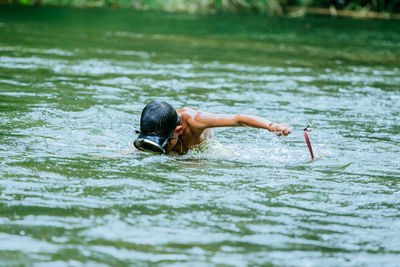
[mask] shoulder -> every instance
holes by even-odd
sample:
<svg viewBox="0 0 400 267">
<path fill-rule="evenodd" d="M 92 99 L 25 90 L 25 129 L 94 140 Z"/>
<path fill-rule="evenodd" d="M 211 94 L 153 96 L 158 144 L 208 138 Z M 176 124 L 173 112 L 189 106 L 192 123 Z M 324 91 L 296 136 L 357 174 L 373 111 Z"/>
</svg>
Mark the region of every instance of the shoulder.
<svg viewBox="0 0 400 267">
<path fill-rule="evenodd" d="M 202 112 L 196 109 L 189 107 L 184 107 L 178 110 L 177 109 L 177 113 L 181 116 L 181 119 L 186 121 L 189 122 L 194 122 L 198 119 Z"/>
<path fill-rule="evenodd" d="M 177 111 L 179 115 L 185 119 L 191 120 L 195 122 L 201 122 L 205 120 L 214 119 L 218 118 L 219 116 L 220 115 L 204 111 L 189 107 L 183 107 Z"/>
<path fill-rule="evenodd" d="M 182 116 L 183 115 L 192 117 L 191 118 L 191 119 L 196 120 L 203 118 L 217 117 L 219 115 L 210 112 L 204 111 L 189 107 L 184 107 L 178 110 L 177 109 L 178 114 Z"/>
<path fill-rule="evenodd" d="M 200 131 L 206 128 L 203 122 L 204 115 L 206 112 L 189 107 L 184 107 L 178 110 L 177 111 L 179 115 L 180 115 L 182 120 L 185 124 L 188 127 L 193 131 Z"/>
<path fill-rule="evenodd" d="M 203 130 L 207 128 L 219 127 L 232 126 L 239 126 L 237 115 L 229 114 L 216 114 L 209 112 L 199 110 L 188 107 L 185 107 L 177 111 L 181 116 L 182 120 L 186 122 L 189 126 L 200 130 Z"/>
<path fill-rule="evenodd" d="M 176 111 L 180 115 L 184 114 L 187 115 L 195 115 L 200 111 L 194 108 L 188 107 L 183 107 Z"/>
</svg>

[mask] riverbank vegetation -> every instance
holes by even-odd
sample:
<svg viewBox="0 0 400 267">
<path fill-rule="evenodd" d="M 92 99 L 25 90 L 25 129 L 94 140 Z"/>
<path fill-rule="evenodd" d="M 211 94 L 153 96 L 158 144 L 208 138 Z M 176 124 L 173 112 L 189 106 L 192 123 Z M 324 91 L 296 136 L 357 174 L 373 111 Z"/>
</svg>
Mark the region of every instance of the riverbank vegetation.
<svg viewBox="0 0 400 267">
<path fill-rule="evenodd" d="M 173 12 L 207 13 L 228 12 L 245 12 L 266 13 L 272 15 L 277 15 L 288 14 L 291 16 L 300 16 L 307 12 L 322 14 L 339 15 L 355 15 L 369 17 L 383 17 L 389 17 L 393 14 L 400 14 L 400 0 L 0 0 L 0 3 L 7 4 L 36 5 L 49 5 L 66 6 L 89 7 L 129 7 L 141 10 L 161 10 Z"/>
</svg>

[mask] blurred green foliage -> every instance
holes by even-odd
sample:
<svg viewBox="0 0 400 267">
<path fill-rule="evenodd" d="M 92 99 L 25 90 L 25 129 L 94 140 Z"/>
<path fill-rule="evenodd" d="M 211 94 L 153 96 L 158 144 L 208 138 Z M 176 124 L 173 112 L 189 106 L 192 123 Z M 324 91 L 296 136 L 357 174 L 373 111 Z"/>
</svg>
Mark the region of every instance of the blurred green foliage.
<svg viewBox="0 0 400 267">
<path fill-rule="evenodd" d="M 177 11 L 191 12 L 195 13 L 200 12 L 252 12 L 274 14 L 281 14 L 285 12 L 288 7 L 313 7 L 330 8 L 334 7 L 339 10 L 361 10 L 381 12 L 400 12 L 400 0 L 0 0 L 0 3 L 11 3 L 25 5 L 52 5 L 88 7 L 131 7 L 143 10 L 154 10 Z"/>
<path fill-rule="evenodd" d="M 357 10 L 366 9 L 371 11 L 382 12 L 400 12 L 400 0 L 321 0 L 317 1 L 313 0 L 315 1 L 310 1 L 312 6 L 321 7 L 326 7 L 333 6 L 338 9 Z"/>
</svg>

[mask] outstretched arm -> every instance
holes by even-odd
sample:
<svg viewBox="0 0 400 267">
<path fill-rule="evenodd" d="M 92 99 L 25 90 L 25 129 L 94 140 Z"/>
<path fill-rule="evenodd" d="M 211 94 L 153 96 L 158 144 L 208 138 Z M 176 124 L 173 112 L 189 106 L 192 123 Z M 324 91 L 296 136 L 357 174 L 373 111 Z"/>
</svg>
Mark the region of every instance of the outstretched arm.
<svg viewBox="0 0 400 267">
<path fill-rule="evenodd" d="M 276 135 L 287 135 L 291 133 L 291 130 L 288 124 L 283 123 L 277 124 L 261 117 L 253 115 L 247 115 L 239 114 L 235 115 L 229 114 L 215 114 L 207 112 L 201 111 L 196 111 L 196 115 L 194 119 L 198 127 L 203 129 L 207 128 L 218 127 L 241 126 L 266 129 L 272 132 L 277 132 Z"/>
</svg>

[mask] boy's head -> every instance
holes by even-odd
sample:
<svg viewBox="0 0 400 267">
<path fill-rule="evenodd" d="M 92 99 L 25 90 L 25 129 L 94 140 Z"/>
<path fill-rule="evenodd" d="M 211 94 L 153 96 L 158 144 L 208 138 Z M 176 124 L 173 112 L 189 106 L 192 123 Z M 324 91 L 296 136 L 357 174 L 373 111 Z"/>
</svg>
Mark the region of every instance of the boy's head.
<svg viewBox="0 0 400 267">
<path fill-rule="evenodd" d="M 140 128 L 141 133 L 147 134 L 158 135 L 168 135 L 176 126 L 178 115 L 175 109 L 169 104 L 165 102 L 159 101 L 153 101 L 145 106 L 143 110 L 141 115 Z"/>
<path fill-rule="evenodd" d="M 177 139 L 174 136 L 176 128 L 181 124 L 180 116 L 179 116 L 174 108 L 168 103 L 160 101 L 153 101 L 145 106 L 141 114 L 140 127 L 140 133 L 138 138 L 134 142 L 135 147 L 141 150 L 149 150 L 164 153 L 172 148 L 169 148 L 171 139 Z"/>
</svg>

